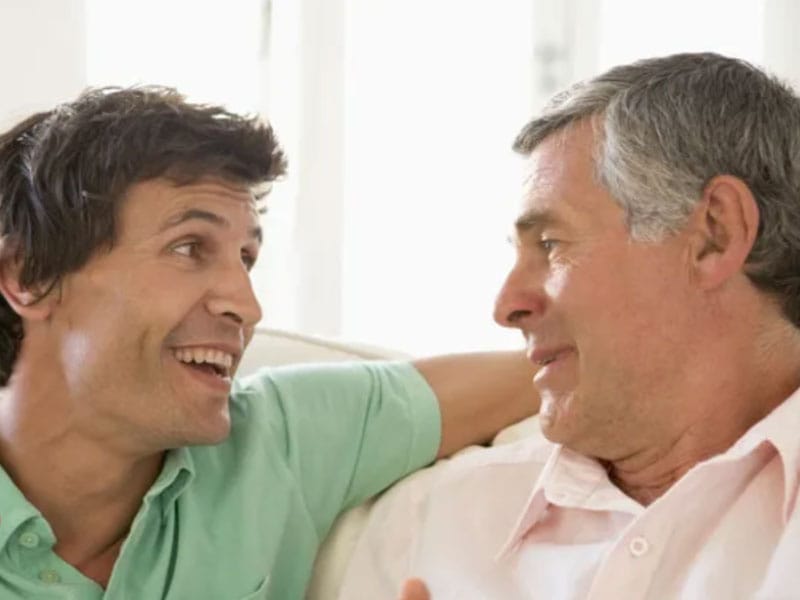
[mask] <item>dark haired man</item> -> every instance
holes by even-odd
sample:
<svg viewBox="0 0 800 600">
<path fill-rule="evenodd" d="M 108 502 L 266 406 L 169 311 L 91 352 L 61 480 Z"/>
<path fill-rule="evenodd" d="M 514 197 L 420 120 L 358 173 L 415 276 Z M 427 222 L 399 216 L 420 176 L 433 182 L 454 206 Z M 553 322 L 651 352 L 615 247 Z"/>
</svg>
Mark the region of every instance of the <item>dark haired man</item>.
<svg viewBox="0 0 800 600">
<path fill-rule="evenodd" d="M 557 96 L 541 116 L 525 126 L 514 145 L 528 165 L 521 210 L 515 224 L 517 260 L 497 298 L 495 320 L 524 334 L 531 359 L 542 366 L 533 380 L 541 399 L 542 438 L 475 453 L 402 483 L 376 505 L 344 586 L 342 598 L 393 598 L 406 577 L 421 576 L 429 590 L 416 581 L 406 584 L 404 600 L 482 599 L 787 599 L 800 597 L 800 101 L 791 89 L 747 63 L 713 54 L 680 54 L 616 67 Z"/>
<path fill-rule="evenodd" d="M 0 138 L 0 371 L 5 388 L 0 405 L 0 598 L 173 598 L 178 599 L 301 598 L 318 545 L 339 512 L 441 454 L 486 437 L 501 426 L 535 410 L 536 401 L 527 384 L 532 366 L 516 354 L 460 356 L 407 363 L 382 363 L 267 371 L 239 383 L 231 379 L 261 313 L 248 277 L 261 245 L 255 190 L 284 172 L 284 159 L 269 127 L 215 107 L 193 105 L 168 88 L 90 90 L 76 101 L 30 118 Z"/>
</svg>

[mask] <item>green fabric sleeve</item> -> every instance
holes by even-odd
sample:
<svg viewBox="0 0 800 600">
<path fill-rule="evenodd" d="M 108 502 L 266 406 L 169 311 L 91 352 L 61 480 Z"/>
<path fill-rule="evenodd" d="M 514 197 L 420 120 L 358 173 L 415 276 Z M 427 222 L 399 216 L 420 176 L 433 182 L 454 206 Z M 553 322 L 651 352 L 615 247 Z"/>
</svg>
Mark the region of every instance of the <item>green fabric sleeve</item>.
<svg viewBox="0 0 800 600">
<path fill-rule="evenodd" d="M 268 402 L 262 404 L 272 425 L 269 429 L 283 433 L 275 441 L 297 483 L 320 537 L 324 535 L 335 517 L 343 510 L 379 492 L 404 475 L 429 463 L 435 458 L 441 439 L 441 419 L 438 403 L 431 388 L 415 368 L 407 362 L 381 362 L 308 365 L 263 370 L 244 382 L 244 386 L 251 389 L 258 388 Z"/>
</svg>

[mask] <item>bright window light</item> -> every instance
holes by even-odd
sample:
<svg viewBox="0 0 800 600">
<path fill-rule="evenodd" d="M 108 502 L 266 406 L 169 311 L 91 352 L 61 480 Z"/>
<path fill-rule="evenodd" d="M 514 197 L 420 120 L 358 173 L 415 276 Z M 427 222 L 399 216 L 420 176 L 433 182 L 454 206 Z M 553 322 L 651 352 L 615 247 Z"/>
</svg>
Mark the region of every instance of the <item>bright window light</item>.
<svg viewBox="0 0 800 600">
<path fill-rule="evenodd" d="M 147 83 L 173 86 L 197 101 L 221 103 L 239 112 L 257 112 L 260 108 L 260 92 L 262 84 L 261 49 L 262 35 L 261 0 L 229 0 L 223 3 L 192 0 L 86 0 L 87 30 L 87 77 L 89 85 L 127 85 Z"/>
</svg>

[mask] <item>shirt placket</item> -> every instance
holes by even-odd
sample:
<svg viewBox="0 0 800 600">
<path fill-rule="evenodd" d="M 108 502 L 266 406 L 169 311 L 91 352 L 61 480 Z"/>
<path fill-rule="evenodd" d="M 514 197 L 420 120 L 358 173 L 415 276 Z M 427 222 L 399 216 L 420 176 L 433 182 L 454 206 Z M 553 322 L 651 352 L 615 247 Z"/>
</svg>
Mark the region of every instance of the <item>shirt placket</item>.
<svg viewBox="0 0 800 600">
<path fill-rule="evenodd" d="M 55 539 L 52 531 L 43 518 L 37 517 L 23 522 L 9 538 L 6 547 L 9 564 L 5 567 L 10 569 L 24 581 L 20 585 L 35 591 L 31 597 L 52 598 L 61 598 L 75 600 L 94 600 L 102 597 L 102 589 L 62 560 L 53 550 Z"/>
<path fill-rule="evenodd" d="M 677 572 L 665 573 L 665 553 L 669 553 L 672 569 L 681 562 L 675 560 L 675 552 L 692 553 L 702 546 L 702 541 L 715 526 L 715 518 L 724 512 L 738 492 L 738 480 L 748 481 L 763 460 L 756 456 L 747 456 L 697 466 L 631 523 L 600 565 L 590 589 L 588 600 L 604 600 L 608 598 L 618 598 L 621 589 L 625 589 L 625 598 L 632 600 L 669 597 L 680 593 L 679 579 L 686 575 L 682 568 Z"/>
</svg>

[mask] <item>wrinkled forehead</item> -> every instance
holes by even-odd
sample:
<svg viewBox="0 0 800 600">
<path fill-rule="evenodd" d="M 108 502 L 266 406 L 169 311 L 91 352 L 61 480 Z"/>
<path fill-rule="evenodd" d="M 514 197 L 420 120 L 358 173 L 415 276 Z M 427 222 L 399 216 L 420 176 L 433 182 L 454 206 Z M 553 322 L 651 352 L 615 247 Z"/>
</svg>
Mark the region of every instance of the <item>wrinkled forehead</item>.
<svg viewBox="0 0 800 600">
<path fill-rule="evenodd" d="M 590 123 L 585 121 L 574 123 L 556 131 L 545 138 L 524 158 L 521 197 L 522 206 L 528 208 L 533 204 L 556 195 L 563 195 L 570 190 L 577 192 L 581 187 L 592 186 L 597 183 L 595 175 L 595 133 Z"/>
<path fill-rule="evenodd" d="M 124 199 L 136 201 L 151 197 L 159 197 L 167 208 L 176 203 L 183 203 L 206 200 L 230 200 L 235 205 L 245 209 L 257 210 L 260 196 L 254 186 L 240 182 L 210 176 L 188 180 L 178 180 L 165 176 L 139 181 L 129 186 L 124 195 Z"/>
<path fill-rule="evenodd" d="M 247 230 L 258 231 L 260 237 L 258 199 L 249 185 L 224 180 L 207 178 L 187 183 L 177 183 L 167 178 L 157 178 L 139 182 L 131 186 L 126 193 L 120 210 L 120 223 L 123 229 L 129 227 L 140 229 L 163 229 L 194 218 Z"/>
</svg>

